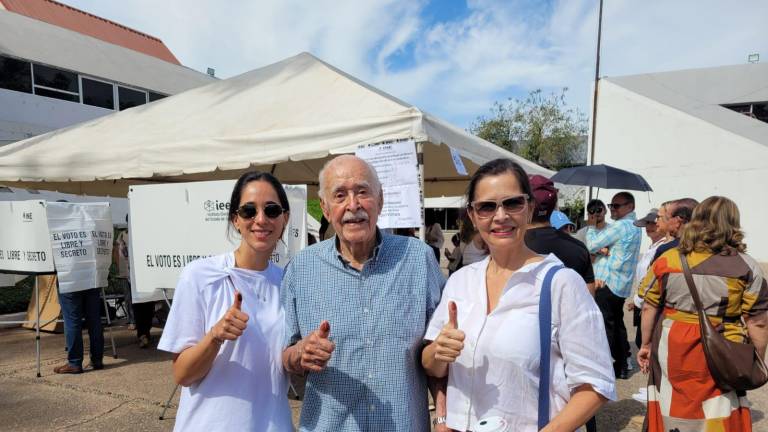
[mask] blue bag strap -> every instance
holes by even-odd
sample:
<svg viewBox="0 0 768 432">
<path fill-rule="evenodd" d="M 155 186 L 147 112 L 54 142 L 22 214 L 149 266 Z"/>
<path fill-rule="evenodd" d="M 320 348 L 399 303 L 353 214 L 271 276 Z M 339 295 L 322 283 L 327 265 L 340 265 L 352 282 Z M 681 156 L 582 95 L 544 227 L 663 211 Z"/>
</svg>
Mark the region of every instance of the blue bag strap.
<svg viewBox="0 0 768 432">
<path fill-rule="evenodd" d="M 538 403 L 538 430 L 543 429 L 549 422 L 549 410 L 550 361 L 551 339 L 552 304 L 551 301 L 551 285 L 554 274 L 564 266 L 559 265 L 554 265 L 547 270 L 541 289 L 539 305 L 539 326 L 540 358 L 539 384 Z"/>
</svg>

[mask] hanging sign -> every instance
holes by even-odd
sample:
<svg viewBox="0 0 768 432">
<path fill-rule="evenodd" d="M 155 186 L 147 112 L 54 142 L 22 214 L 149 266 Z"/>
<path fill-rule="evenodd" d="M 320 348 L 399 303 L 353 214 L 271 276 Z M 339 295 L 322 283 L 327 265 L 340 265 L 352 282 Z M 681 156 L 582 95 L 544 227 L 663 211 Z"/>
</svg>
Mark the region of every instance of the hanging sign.
<svg viewBox="0 0 768 432">
<path fill-rule="evenodd" d="M 377 224 L 381 228 L 408 228 L 421 226 L 421 210 L 420 187 L 418 179 L 418 167 L 414 141 L 405 141 L 389 143 L 365 145 L 359 147 L 355 154 L 367 162 L 375 169 L 382 186 L 384 197 L 383 208 Z"/>
<path fill-rule="evenodd" d="M 51 246 L 58 278 L 59 292 L 68 293 L 107 286 L 109 271 L 112 262 L 113 224 L 109 203 L 82 203 L 50 202 L 46 206 Z"/>
</svg>

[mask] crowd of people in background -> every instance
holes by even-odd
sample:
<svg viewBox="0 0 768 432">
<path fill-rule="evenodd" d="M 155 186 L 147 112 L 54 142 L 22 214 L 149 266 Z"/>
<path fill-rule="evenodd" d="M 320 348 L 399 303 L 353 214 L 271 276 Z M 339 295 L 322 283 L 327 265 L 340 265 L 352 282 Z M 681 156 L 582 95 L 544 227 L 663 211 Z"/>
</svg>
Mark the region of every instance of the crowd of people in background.
<svg viewBox="0 0 768 432">
<path fill-rule="evenodd" d="M 472 177 L 450 248 L 444 246 L 446 234 L 438 221 L 430 217 L 425 223 L 424 242 L 417 241 L 415 228 L 383 230 L 376 227 L 384 196 L 376 172 L 362 159 L 347 155 L 330 160 L 318 174 L 322 216 L 320 237 L 281 269 L 268 260 L 285 230 L 290 210 L 284 189 L 276 178 L 265 172 L 247 172 L 235 184 L 230 201 L 228 227 L 241 241 L 233 252 L 192 262 L 183 271 L 158 349 L 173 353 L 173 379 L 183 387 L 175 430 L 238 430 L 287 431 L 293 429 L 287 397 L 288 374 L 306 377 L 299 431 L 476 431 L 493 424 L 515 431 L 596 430 L 595 414 L 605 402 L 616 399 L 616 380 L 626 379 L 637 366 L 649 379 L 632 397 L 647 405 L 645 428 L 651 431 L 751 430 L 752 419 L 744 388 L 726 388 L 710 373 L 691 289 L 698 293 L 707 317 L 729 341 L 753 344 L 757 358 L 763 359 L 768 343 L 768 286 L 761 267 L 747 253 L 736 204 L 727 198 L 713 195 L 700 203 L 691 197 L 665 201 L 638 219 L 632 192 L 617 192 L 607 204 L 596 198 L 586 204 L 586 223 L 580 228 L 558 209 L 558 191 L 550 179 L 527 173 L 512 160 L 498 159 L 481 166 Z M 103 335 L 97 315 L 98 291 L 61 295 L 69 362 L 56 368 L 56 373 L 80 373 L 83 369 L 82 317 L 91 331 L 91 367 L 102 369 Z M 154 303 L 134 303 L 130 318 L 135 323 L 139 347 L 149 347 Z M 115 252 L 119 279 L 128 282 L 128 232 L 116 238 Z M 637 353 L 633 360 L 624 313 L 632 313 Z M 435 409 L 431 426 L 427 389 Z M 683 276 L 690 265 L 694 287 Z M 446 263 L 447 281 L 439 265 L 443 257 Z M 644 230 L 649 246 L 641 251 Z"/>
<path fill-rule="evenodd" d="M 636 364 L 649 375 L 648 385 L 640 388 L 631 398 L 648 405 L 645 430 L 666 431 L 751 430 L 752 419 L 745 391 L 720 388 L 708 369 L 697 312 L 682 273 L 681 259 L 686 259 L 690 264 L 707 316 L 728 339 L 743 343 L 751 341 L 759 358 L 764 358 L 768 341 L 768 287 L 761 268 L 747 253 L 736 204 L 724 197 L 711 197 L 701 202 L 689 197 L 663 202 L 639 219 L 635 213 L 635 197 L 626 191 L 615 194 L 607 205 L 599 199 L 590 200 L 585 207 L 587 218 L 583 227 L 579 230 L 566 214 L 557 210 L 557 191 L 551 181 L 541 176 L 530 176 L 533 212 L 524 237 L 527 247 L 539 254 L 553 254 L 567 267 L 576 271 L 586 284 L 600 310 L 615 379 L 627 379 Z M 454 250 L 445 250 L 449 272 L 454 273 L 461 264 L 464 244 L 454 240 Z M 624 322 L 624 312 L 631 313 L 635 330 L 634 344 L 638 351 L 637 359 L 633 359 Z M 585 424 L 588 431 L 597 430 L 593 417 Z M 642 231 L 648 238 L 649 246 L 641 251 Z M 460 227 L 472 226 L 470 221 L 461 220 Z"/>
</svg>

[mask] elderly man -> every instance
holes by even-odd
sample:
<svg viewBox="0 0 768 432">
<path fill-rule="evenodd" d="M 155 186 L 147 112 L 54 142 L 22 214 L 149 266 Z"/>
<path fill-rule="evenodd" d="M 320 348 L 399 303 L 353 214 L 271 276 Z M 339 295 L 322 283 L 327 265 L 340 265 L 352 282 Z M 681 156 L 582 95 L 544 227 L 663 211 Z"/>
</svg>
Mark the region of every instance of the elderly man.
<svg viewBox="0 0 768 432">
<path fill-rule="evenodd" d="M 586 234 L 586 245 L 590 253 L 597 253 L 606 247 L 610 254 L 605 258 L 605 265 L 595 268 L 596 287 L 595 300 L 603 314 L 609 345 L 614 362 L 615 378 L 628 379 L 627 361 L 630 351 L 626 329 L 623 318 L 625 300 L 631 293 L 634 274 L 638 259 L 641 240 L 641 230 L 633 224 L 636 218 L 634 213 L 635 203 L 633 195 L 628 192 L 620 192 L 615 195 L 608 207 L 614 222 L 601 231 L 591 225 Z"/>
<path fill-rule="evenodd" d="M 655 261 L 661 255 L 668 250 L 678 246 L 683 229 L 690 220 L 692 215 L 693 209 L 698 205 L 698 201 L 692 198 L 683 198 L 669 202 L 665 207 L 665 213 L 660 213 L 658 222 L 659 226 L 666 231 L 670 240 L 658 247 L 653 256 L 651 262 Z"/>
<path fill-rule="evenodd" d="M 294 374 L 308 374 L 299 431 L 426 431 L 430 430 L 427 396 L 427 379 L 420 365 L 422 338 L 432 314 L 438 303 L 444 280 L 432 251 L 427 245 L 413 238 L 385 234 L 375 226 L 383 205 L 383 193 L 375 172 L 364 160 L 345 154 L 329 161 L 320 172 L 320 196 L 323 213 L 335 230 L 336 236 L 306 249 L 296 255 L 286 268 L 282 286 L 282 295 L 287 324 L 286 345 L 283 355 L 283 368 Z"/>
</svg>

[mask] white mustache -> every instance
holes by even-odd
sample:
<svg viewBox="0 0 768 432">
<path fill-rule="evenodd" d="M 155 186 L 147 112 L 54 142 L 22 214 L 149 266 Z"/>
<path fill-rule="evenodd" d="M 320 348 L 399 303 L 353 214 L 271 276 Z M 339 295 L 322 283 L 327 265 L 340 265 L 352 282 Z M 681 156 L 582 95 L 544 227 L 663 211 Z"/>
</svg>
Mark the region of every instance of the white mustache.
<svg viewBox="0 0 768 432">
<path fill-rule="evenodd" d="M 342 223 L 345 223 L 350 221 L 351 220 L 358 219 L 367 222 L 369 219 L 367 214 L 364 210 L 360 210 L 355 213 L 348 213 L 350 212 L 345 213 L 342 219 Z"/>
</svg>

